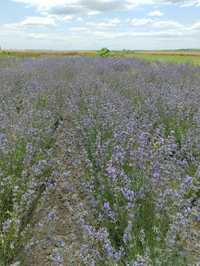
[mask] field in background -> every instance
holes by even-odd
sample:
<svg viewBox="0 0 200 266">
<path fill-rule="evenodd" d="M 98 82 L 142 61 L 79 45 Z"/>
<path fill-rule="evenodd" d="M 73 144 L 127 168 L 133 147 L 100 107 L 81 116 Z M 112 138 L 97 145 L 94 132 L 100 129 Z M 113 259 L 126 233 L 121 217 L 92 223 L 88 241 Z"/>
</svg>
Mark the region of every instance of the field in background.
<svg viewBox="0 0 200 266">
<path fill-rule="evenodd" d="M 189 50 L 155 51 L 134 51 L 124 50 L 122 51 L 111 51 L 109 54 L 110 57 L 126 57 L 130 58 L 134 57 L 143 59 L 151 61 L 157 61 L 177 63 L 185 63 L 200 64 L 200 50 Z M 25 50 L 17 51 L 11 50 L 13 51 L 0 51 L 0 57 L 9 57 L 13 56 L 18 57 L 30 57 L 51 56 L 86 56 L 93 57 L 97 56 L 97 51 L 59 51 L 37 50 Z"/>
<path fill-rule="evenodd" d="M 134 52 L 136 53 L 130 52 L 122 52 L 121 54 L 122 56 L 131 57 L 135 57 L 140 58 L 151 61 L 157 61 L 177 63 L 185 63 L 200 64 L 200 52 L 160 52 L 154 51 L 156 52 Z"/>
<path fill-rule="evenodd" d="M 111 52 L 112 57 L 113 56 L 126 57 L 130 57 L 139 58 L 151 61 L 158 61 L 176 63 L 185 63 L 200 64 L 200 51 L 198 50 L 185 50 L 157 51 L 133 51 L 126 50 L 122 51 L 115 51 Z"/>
<path fill-rule="evenodd" d="M 95 56 L 97 52 L 93 51 L 57 51 L 39 50 L 21 50 L 17 51 L 13 50 L 8 50 L 2 51 L 4 50 L 0 51 L 0 57 L 10 57 L 14 56 L 21 57 L 31 57 L 50 56 L 93 56 L 91 55 Z"/>
</svg>

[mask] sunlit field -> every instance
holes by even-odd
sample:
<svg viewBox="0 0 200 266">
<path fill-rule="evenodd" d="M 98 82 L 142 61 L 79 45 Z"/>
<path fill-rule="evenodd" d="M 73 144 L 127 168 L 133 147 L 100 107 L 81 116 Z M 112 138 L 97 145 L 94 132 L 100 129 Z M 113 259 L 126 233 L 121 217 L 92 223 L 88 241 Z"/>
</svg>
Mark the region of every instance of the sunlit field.
<svg viewBox="0 0 200 266">
<path fill-rule="evenodd" d="M 169 62 L 173 63 L 186 64 L 194 64 L 199 65 L 200 63 L 200 53 L 161 53 L 144 53 L 140 52 L 142 53 L 136 53 L 130 56 L 132 56 L 138 58 L 140 58 L 151 61 Z"/>
<path fill-rule="evenodd" d="M 169 51 L 133 51 L 125 50 L 123 51 L 110 51 L 106 57 L 129 58 L 135 58 L 144 59 L 153 62 L 157 61 L 164 62 L 184 64 L 191 64 L 200 65 L 200 50 L 189 50 L 183 51 L 179 50 Z M 25 58 L 28 57 L 32 57 L 37 58 L 35 57 L 52 56 L 63 56 L 68 57 L 66 56 L 81 57 L 79 56 L 94 57 L 99 56 L 98 51 L 53 51 L 26 50 L 22 51 L 0 51 L 0 58 L 15 57 L 21 57 Z"/>
<path fill-rule="evenodd" d="M 200 66 L 194 64 L 200 62 L 199 55 L 157 55 L 133 53 L 126 58 L 112 51 L 105 59 L 93 52 L 71 54 L 48 54 L 32 52 L 10 53 L 2 52 L 0 60 L 0 265 L 76 266 L 80 265 L 93 266 L 198 266 L 200 261 L 200 98 Z"/>
</svg>

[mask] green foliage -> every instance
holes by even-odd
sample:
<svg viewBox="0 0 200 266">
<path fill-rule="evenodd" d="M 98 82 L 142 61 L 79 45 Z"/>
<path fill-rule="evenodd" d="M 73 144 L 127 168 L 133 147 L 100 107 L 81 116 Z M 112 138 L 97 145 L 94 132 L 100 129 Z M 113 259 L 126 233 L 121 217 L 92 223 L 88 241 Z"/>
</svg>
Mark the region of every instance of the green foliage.
<svg viewBox="0 0 200 266">
<path fill-rule="evenodd" d="M 102 57 L 106 57 L 110 55 L 110 50 L 107 48 L 103 48 L 99 51 L 98 51 L 97 55 L 101 56 Z"/>
<path fill-rule="evenodd" d="M 7 265 L 12 259 L 16 254 L 21 240 L 19 228 L 20 227 L 19 222 L 18 211 L 15 206 L 20 203 L 22 197 L 25 190 L 26 184 L 22 182 L 23 160 L 24 160 L 26 145 L 23 140 L 19 140 L 5 157 L 1 156 L 0 165 L 0 171 L 3 175 L 2 179 L 3 186 L 0 192 L 0 263 L 4 263 L 1 265 Z M 5 231 L 5 227 L 7 228 Z"/>
<path fill-rule="evenodd" d="M 31 178 L 34 178 L 30 172 L 30 177 L 24 176 L 23 173 L 24 168 L 29 166 L 29 165 L 25 165 L 26 152 L 27 140 L 19 138 L 10 148 L 8 152 L 4 155 L 0 155 L 0 172 L 1 176 L 0 205 L 0 265 L 10 265 L 18 256 L 22 248 L 30 237 L 31 233 L 28 229 L 32 222 L 31 220 L 45 187 L 42 183 L 39 182 L 43 178 L 52 174 L 52 168 L 48 165 L 43 168 L 41 173 L 37 176 L 38 184 L 35 189 L 34 195 L 29 200 L 29 204 L 24 198 L 29 189 Z M 48 137 L 44 137 L 39 149 L 34 154 L 30 162 L 30 167 L 40 161 L 46 159 L 46 150 L 51 148 L 54 143 L 53 137 L 49 138 Z"/>
<path fill-rule="evenodd" d="M 0 51 L 0 58 L 1 56 L 4 57 L 10 56 L 14 55 L 14 53 L 9 51 L 5 51 L 4 50 Z"/>
<path fill-rule="evenodd" d="M 130 161 L 128 160 L 124 162 L 123 168 L 127 176 L 129 176 L 132 181 L 132 189 L 137 195 L 143 187 L 147 187 L 147 191 L 144 191 L 144 196 L 136 201 L 134 216 L 133 220 L 134 225 L 130 233 L 130 239 L 128 243 L 124 244 L 123 241 L 123 235 L 128 225 L 128 211 L 126 207 L 127 201 L 124 197 L 121 192 L 117 192 L 111 183 L 110 178 L 106 175 L 105 170 L 98 165 L 98 158 L 96 158 L 96 148 L 97 136 L 100 131 L 99 125 L 95 127 L 87 130 L 87 140 L 85 144 L 86 154 L 88 159 L 91 163 L 91 169 L 88 171 L 87 176 L 88 180 L 94 179 L 95 189 L 94 194 L 98 202 L 98 209 L 99 211 L 103 210 L 105 201 L 109 202 L 111 208 L 116 215 L 114 220 L 105 217 L 104 219 L 97 222 L 98 226 L 105 228 L 107 228 L 112 246 L 117 250 L 122 246 L 125 248 L 125 253 L 118 265 L 124 265 L 125 261 L 135 260 L 138 254 L 142 256 L 145 254 L 146 250 L 149 250 L 151 260 L 155 263 L 158 256 L 160 258 L 164 255 L 165 247 L 165 240 L 167 232 L 169 228 L 169 218 L 166 212 L 162 211 L 159 215 L 156 211 L 155 204 L 155 195 L 149 191 L 149 183 L 142 170 L 130 167 Z M 101 142 L 103 143 L 113 138 L 113 134 L 109 131 L 107 132 L 100 132 L 102 137 Z M 110 160 L 113 146 L 112 148 L 112 144 L 107 150 L 105 154 L 106 161 Z M 174 258 L 175 254 L 171 254 L 166 263 L 171 263 L 172 258 L 176 262 L 179 258 Z M 118 188 L 122 185 L 120 179 L 118 182 Z M 112 261 L 109 261 L 109 265 L 112 265 Z M 162 249 L 163 254 L 160 253 Z M 142 235 L 142 234 L 144 234 L 144 239 Z"/>
<path fill-rule="evenodd" d="M 36 103 L 36 109 L 38 109 L 47 108 L 48 104 L 48 96 L 46 95 L 40 95 L 37 100 Z"/>
</svg>

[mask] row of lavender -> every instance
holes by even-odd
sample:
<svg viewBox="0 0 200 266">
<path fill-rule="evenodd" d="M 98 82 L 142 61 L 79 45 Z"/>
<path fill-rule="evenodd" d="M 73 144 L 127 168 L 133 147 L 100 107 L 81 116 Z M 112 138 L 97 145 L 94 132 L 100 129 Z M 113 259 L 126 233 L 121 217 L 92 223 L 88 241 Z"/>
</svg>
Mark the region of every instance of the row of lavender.
<svg viewBox="0 0 200 266">
<path fill-rule="evenodd" d="M 159 63 L 150 63 L 134 59 L 68 58 L 45 58 L 41 59 L 28 59 L 5 63 L 0 69 L 0 180 L 1 184 L 0 195 L 0 263 L 7 266 L 17 258 L 22 259 L 26 245 L 31 237 L 31 231 L 34 221 L 34 213 L 41 199 L 56 180 L 56 176 L 62 175 L 60 165 L 64 165 L 63 159 L 59 154 L 57 139 L 62 139 L 68 162 L 76 168 L 80 194 L 84 196 L 91 212 L 78 215 L 80 228 L 86 241 L 80 244 L 80 255 L 83 265 L 198 265 L 200 249 L 199 243 L 200 218 L 199 214 L 200 158 L 200 68 L 189 65 L 174 65 Z"/>
<path fill-rule="evenodd" d="M 22 260 L 26 245 L 32 236 L 32 228 L 35 222 L 34 215 L 40 202 L 52 185 L 54 173 L 58 167 L 58 163 L 56 155 L 56 149 L 57 130 L 60 119 L 62 104 L 61 93 L 64 88 L 70 74 L 66 61 L 60 60 L 53 61 L 49 60 L 19 59 L 6 59 L 1 61 L 0 72 L 0 179 L 0 261 L 0 265 L 9 265 L 18 259 Z"/>
</svg>

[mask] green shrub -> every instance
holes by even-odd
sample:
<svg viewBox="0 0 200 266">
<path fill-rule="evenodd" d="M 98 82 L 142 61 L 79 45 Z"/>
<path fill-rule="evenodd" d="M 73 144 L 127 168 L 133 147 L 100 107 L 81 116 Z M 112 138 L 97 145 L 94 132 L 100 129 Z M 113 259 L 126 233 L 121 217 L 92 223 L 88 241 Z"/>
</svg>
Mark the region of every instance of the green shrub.
<svg viewBox="0 0 200 266">
<path fill-rule="evenodd" d="M 111 51 L 107 48 L 102 48 L 99 52 L 98 50 L 98 55 L 104 57 L 105 57 L 109 56 L 110 52 Z"/>
</svg>

